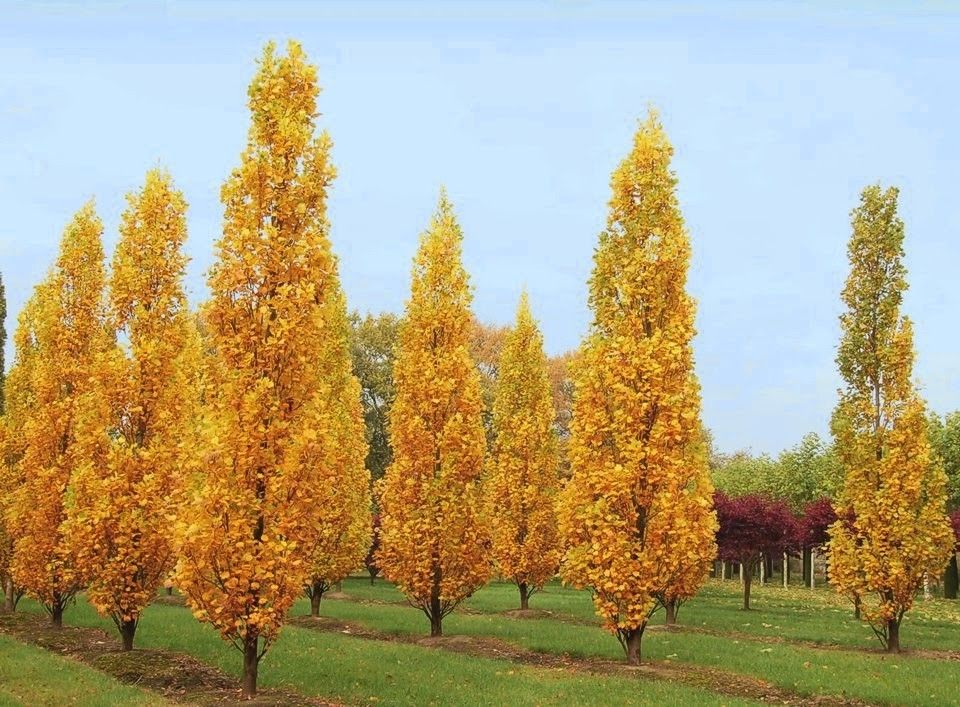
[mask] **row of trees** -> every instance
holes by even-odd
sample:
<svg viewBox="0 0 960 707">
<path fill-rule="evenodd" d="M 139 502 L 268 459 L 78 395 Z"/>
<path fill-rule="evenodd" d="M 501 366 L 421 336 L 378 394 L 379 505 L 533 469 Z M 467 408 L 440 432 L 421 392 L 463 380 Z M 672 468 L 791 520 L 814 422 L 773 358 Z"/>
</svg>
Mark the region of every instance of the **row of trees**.
<svg viewBox="0 0 960 707">
<path fill-rule="evenodd" d="M 15 339 L 16 359 L 5 384 L 2 572 L 11 596 L 25 591 L 43 604 L 59 627 L 66 605 L 81 591 L 115 623 L 130 650 L 142 612 L 168 578 L 182 592 L 197 618 L 212 625 L 243 654 L 244 693 L 255 693 L 259 660 L 275 639 L 295 599 L 305 591 L 315 613 L 325 589 L 363 561 L 371 546 L 370 467 L 385 469 L 376 487 L 379 530 L 372 560 L 429 618 L 433 634 L 442 633 L 442 618 L 497 571 L 517 582 L 522 606 L 559 568 L 568 582 L 593 588 L 598 610 L 635 662 L 648 616 L 659 606 L 676 606 L 700 587 L 714 553 L 714 514 L 691 350 L 693 304 L 684 289 L 690 245 L 677 208 L 668 142 L 655 115 L 639 128 L 632 152 L 614 175 L 610 220 L 597 252 L 590 297 L 596 321 L 572 377 L 581 394 L 571 416 L 564 356 L 551 366 L 525 296 L 510 331 L 478 327 L 470 310 L 471 290 L 461 259 L 462 233 L 445 193 L 419 245 L 406 312 L 385 336 L 367 320 L 350 322 L 328 236 L 326 197 L 334 176 L 328 135 L 315 133 L 317 74 L 294 42 L 283 57 L 267 46 L 248 94 L 252 120 L 246 150 L 221 190 L 225 220 L 208 280 L 210 298 L 196 315 L 188 310 L 183 292 L 186 201 L 166 173 L 155 169 L 129 199 L 110 269 L 105 268 L 101 223 L 91 202 L 66 227 L 56 263 L 20 313 Z M 562 496 L 557 496 L 567 457 L 576 469 Z M 376 352 L 364 367 L 360 347 Z"/>
<path fill-rule="evenodd" d="M 4 402 L 3 571 L 11 595 L 24 590 L 42 602 L 58 625 L 67 602 L 84 588 L 96 608 L 113 619 L 130 649 L 141 614 L 168 575 L 196 614 L 244 654 L 243 691 L 255 693 L 258 667 L 298 595 L 310 595 L 314 614 L 325 591 L 371 553 L 371 504 L 379 506 L 377 544 L 370 560 L 428 617 L 433 635 L 442 635 L 442 618 L 487 581 L 495 568 L 518 584 L 522 606 L 557 570 L 566 583 L 591 589 L 598 614 L 635 664 L 650 616 L 662 606 L 670 616 L 700 588 L 716 555 L 746 564 L 783 547 L 789 532 L 789 509 L 754 507 L 755 498 L 716 498 L 692 352 L 695 305 L 685 288 L 691 246 L 677 202 L 670 144 L 655 113 L 638 126 L 631 150 L 612 175 L 608 223 L 599 239 L 588 289 L 593 321 L 578 354 L 549 361 L 525 296 L 510 331 L 478 327 L 471 312 L 471 289 L 461 256 L 463 234 L 445 192 L 420 242 L 403 319 L 399 321 L 350 320 L 329 240 L 325 201 L 334 176 L 328 135 L 316 132 L 317 72 L 293 42 L 283 57 L 267 46 L 249 91 L 251 123 L 246 150 L 221 190 L 225 221 L 208 281 L 211 296 L 197 317 L 187 309 L 183 289 L 186 202 L 165 173 L 153 170 L 129 202 L 108 278 L 101 242 L 102 225 L 90 203 L 67 225 L 56 264 L 20 314 Z M 946 476 L 930 448 L 924 408 L 909 384 L 912 354 L 909 324 L 899 316 L 901 226 L 895 216 L 895 193 L 869 188 L 855 217 L 840 366 L 846 385 L 833 425 L 842 486 L 828 463 L 796 502 L 835 484 L 837 519 L 830 527 L 831 577 L 895 649 L 898 624 L 924 574 L 940 570 L 953 543 L 945 514 Z M 772 518 L 782 541 L 733 522 L 762 515 Z M 373 499 L 367 465 L 378 479 Z"/>
</svg>

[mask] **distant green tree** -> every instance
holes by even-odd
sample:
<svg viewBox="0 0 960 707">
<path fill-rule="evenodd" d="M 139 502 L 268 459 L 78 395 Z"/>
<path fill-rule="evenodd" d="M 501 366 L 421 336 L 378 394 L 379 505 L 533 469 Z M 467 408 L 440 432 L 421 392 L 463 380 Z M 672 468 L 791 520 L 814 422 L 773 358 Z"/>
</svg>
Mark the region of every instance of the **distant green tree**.
<svg viewBox="0 0 960 707">
<path fill-rule="evenodd" d="M 714 458 L 712 478 L 716 489 L 733 498 L 754 494 L 777 497 L 780 474 L 777 461 L 765 453 L 755 457 L 747 451 L 742 450 L 732 454 Z"/>
<path fill-rule="evenodd" d="M 947 488 L 947 507 L 949 511 L 960 509 L 960 411 L 954 411 L 942 417 L 931 412 L 928 419 L 931 446 L 940 459 L 948 479 Z M 944 597 L 954 599 L 958 598 L 958 588 L 960 581 L 956 552 L 951 557 L 943 578 Z"/>
<path fill-rule="evenodd" d="M 932 447 L 942 460 L 944 469 L 948 478 L 947 495 L 947 508 L 951 511 L 960 507 L 960 411 L 955 411 L 947 414 L 942 418 L 935 413 L 929 414 L 929 430 Z"/>
<path fill-rule="evenodd" d="M 775 483 L 776 491 L 775 495 L 786 501 L 795 512 L 821 498 L 834 498 L 842 485 L 843 475 L 840 465 L 831 445 L 826 444 L 815 432 L 805 435 L 797 445 L 781 453 L 778 459 L 777 479 Z"/>
<path fill-rule="evenodd" d="M 361 316 L 355 312 L 350 316 L 350 342 L 354 373 L 361 385 L 368 451 L 365 462 L 373 480 L 381 478 L 392 459 L 389 432 L 389 413 L 395 397 L 392 368 L 399 323 L 399 317 L 390 313 Z"/>
</svg>

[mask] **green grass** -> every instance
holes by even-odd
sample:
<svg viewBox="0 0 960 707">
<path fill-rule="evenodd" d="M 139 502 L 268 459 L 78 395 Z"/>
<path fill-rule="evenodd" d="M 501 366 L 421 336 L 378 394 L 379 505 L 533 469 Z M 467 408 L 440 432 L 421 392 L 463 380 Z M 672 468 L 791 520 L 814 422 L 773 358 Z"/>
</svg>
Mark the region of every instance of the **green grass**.
<svg viewBox="0 0 960 707">
<path fill-rule="evenodd" d="M 805 695 L 842 695 L 885 704 L 957 704 L 956 684 L 960 683 L 960 663 L 908 655 L 892 656 L 860 650 L 824 650 L 796 644 L 762 642 L 760 637 L 818 640 L 875 649 L 878 645 L 867 626 L 855 621 L 828 591 L 763 587 L 757 593 L 756 611 L 739 611 L 737 584 L 716 582 L 681 610 L 682 623 L 751 635 L 735 638 L 690 632 L 649 632 L 644 639 L 644 658 L 706 665 L 763 679 Z M 454 614 L 445 621 L 445 633 L 497 637 L 531 650 L 585 657 L 622 658 L 620 646 L 612 636 L 597 627 L 567 623 L 550 618 L 517 620 L 495 613 L 518 606 L 514 585 L 495 583 L 477 593 L 467 605 L 485 615 Z M 422 634 L 426 629 L 425 618 L 417 611 L 400 606 L 327 601 L 321 609 L 326 616 L 355 622 L 387 633 Z M 958 650 L 960 646 L 960 622 L 929 617 L 936 614 L 935 606 L 919 606 L 904 628 L 904 639 L 919 647 Z M 535 596 L 530 606 L 584 619 L 593 616 L 588 594 L 550 585 L 544 593 Z M 386 585 L 371 588 L 360 580 L 350 580 L 343 587 L 347 594 L 391 601 L 397 599 L 396 590 Z M 941 614 L 950 609 L 941 605 Z"/>
<path fill-rule="evenodd" d="M 291 689 L 306 694 L 349 703 L 482 705 L 488 704 L 544 705 L 559 704 L 751 704 L 692 687 L 640 679 L 603 677 L 565 670 L 561 671 L 519 666 L 503 660 L 477 658 L 419 646 L 380 642 L 289 626 L 260 664 L 260 686 Z M 146 611 L 136 638 L 138 647 L 185 652 L 232 675 L 240 676 L 240 654 L 224 642 L 208 627 L 197 623 L 186 609 L 158 604 Z M 99 616 L 82 600 L 69 609 L 64 621 L 72 625 L 93 626 L 116 632 L 111 623 Z M 35 611 L 37 606 L 25 601 L 25 610 Z"/>
<path fill-rule="evenodd" d="M 868 627 L 854 619 L 848 607 L 828 589 L 756 587 L 753 612 L 740 611 L 738 583 L 714 581 L 682 609 L 679 621 L 689 630 L 667 631 L 652 629 L 643 640 L 643 659 L 707 667 L 764 680 L 798 695 L 844 696 L 878 704 L 959 704 L 960 661 L 942 660 L 923 654 L 884 655 Z M 480 658 L 403 642 L 364 639 L 335 632 L 289 626 L 261 664 L 261 684 L 348 703 L 423 704 L 738 704 L 721 694 L 680 683 L 524 666 L 504 660 Z M 465 603 L 465 609 L 445 619 L 445 634 L 495 638 L 535 652 L 622 661 L 622 651 L 615 638 L 600 628 L 588 593 L 552 584 L 532 598 L 531 607 L 552 613 L 534 618 L 518 618 L 503 613 L 518 607 L 517 590 L 511 583 L 492 583 Z M 426 635 L 429 626 L 421 612 L 404 604 L 402 594 L 381 579 L 373 587 L 365 577 L 346 580 L 343 592 L 356 601 L 324 599 L 321 614 L 408 640 Z M 137 646 L 188 653 L 237 677 L 241 656 L 181 606 L 159 605 L 149 608 L 138 631 Z M 960 651 L 960 602 L 937 600 L 917 603 L 903 627 L 905 647 Z M 81 600 L 65 617 L 68 623 L 116 630 Z M 294 614 L 308 613 L 306 600 L 294 607 Z M 807 643 L 834 644 L 834 649 Z"/>
<path fill-rule="evenodd" d="M 24 644 L 0 633 L 0 706 L 25 705 L 31 706 L 72 704 L 88 706 L 125 705 L 159 705 L 168 703 L 157 695 L 152 695 L 133 687 L 121 684 L 106 675 L 72 659 L 53 654 L 43 649 Z"/>
</svg>

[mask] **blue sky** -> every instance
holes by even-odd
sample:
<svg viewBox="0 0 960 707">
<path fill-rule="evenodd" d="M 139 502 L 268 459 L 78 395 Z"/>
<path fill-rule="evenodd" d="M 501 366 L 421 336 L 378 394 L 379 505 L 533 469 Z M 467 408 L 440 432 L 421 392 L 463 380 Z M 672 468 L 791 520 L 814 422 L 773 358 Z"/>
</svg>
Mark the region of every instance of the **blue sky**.
<svg viewBox="0 0 960 707">
<path fill-rule="evenodd" d="M 917 377 L 932 408 L 941 413 L 960 407 L 960 329 L 957 325 L 960 212 L 956 170 L 960 160 L 960 5 L 941 3 L 791 3 L 654 3 L 546 2 L 506 3 L 3 3 L 0 19 L 0 262 L 9 297 L 8 331 L 30 290 L 52 263 L 63 226 L 84 200 L 95 195 L 111 250 L 125 193 L 137 187 L 148 167 L 167 166 L 191 203 L 188 289 L 193 303 L 205 298 L 204 278 L 220 223 L 219 186 L 243 148 L 247 126 L 246 89 L 264 41 L 297 38 L 320 69 L 322 125 L 332 134 L 339 175 L 330 203 L 332 234 L 351 308 L 400 311 L 407 295 L 410 261 L 441 184 L 446 184 L 465 230 L 465 260 L 474 281 L 476 314 L 486 322 L 509 323 L 521 288 L 527 286 L 551 354 L 575 347 L 587 327 L 586 286 L 595 239 L 604 222 L 610 172 L 629 148 L 636 120 L 656 104 L 675 147 L 680 199 L 695 250 L 689 286 L 699 302 L 696 359 L 703 388 L 704 417 L 720 448 L 775 452 L 813 430 L 825 435 L 838 384 L 834 361 L 850 212 L 863 185 L 878 180 L 900 186 L 911 287 L 903 307 L 916 323 Z"/>
</svg>

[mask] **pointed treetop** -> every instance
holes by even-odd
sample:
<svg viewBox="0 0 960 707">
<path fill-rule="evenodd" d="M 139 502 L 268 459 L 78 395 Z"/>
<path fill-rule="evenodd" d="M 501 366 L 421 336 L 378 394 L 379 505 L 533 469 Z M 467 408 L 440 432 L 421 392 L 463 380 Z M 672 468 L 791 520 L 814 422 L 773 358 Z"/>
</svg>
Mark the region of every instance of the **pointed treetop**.
<svg viewBox="0 0 960 707">
<path fill-rule="evenodd" d="M 526 288 L 521 291 L 518 303 L 516 314 L 516 326 L 518 329 L 530 326 L 535 323 L 533 317 Z"/>
<path fill-rule="evenodd" d="M 292 40 L 287 43 L 287 52 L 285 56 L 277 56 L 275 42 L 268 42 L 258 63 L 258 69 L 248 89 L 248 105 L 252 115 L 250 142 L 273 144 L 285 139 L 293 152 L 301 151 L 313 137 L 315 120 L 317 116 L 317 98 L 320 92 L 316 66 L 309 63 L 300 44 Z"/>
</svg>

